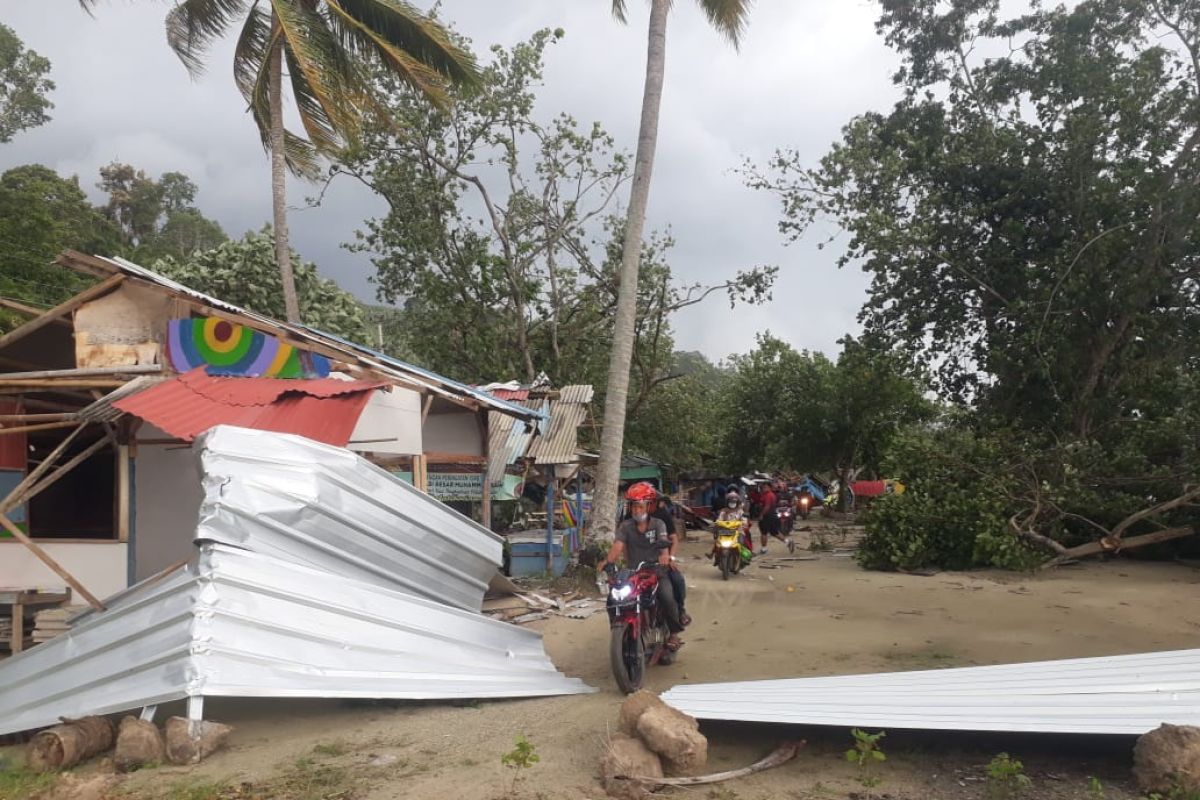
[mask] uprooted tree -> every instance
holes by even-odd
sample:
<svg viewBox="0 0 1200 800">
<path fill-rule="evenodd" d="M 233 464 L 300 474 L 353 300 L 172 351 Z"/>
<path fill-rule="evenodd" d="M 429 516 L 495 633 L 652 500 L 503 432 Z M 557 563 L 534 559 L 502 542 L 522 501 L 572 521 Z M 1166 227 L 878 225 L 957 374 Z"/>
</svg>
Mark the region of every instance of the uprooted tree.
<svg viewBox="0 0 1200 800">
<path fill-rule="evenodd" d="M 747 167 L 749 183 L 778 193 L 783 202 L 782 232 L 799 237 L 819 218 L 832 219 L 851 234 L 842 262 L 860 264 L 874 277 L 861 317 L 869 337 L 908 354 L 932 375 L 942 396 L 972 412 L 955 424 L 994 457 L 956 473 L 1001 490 L 1007 534 L 1057 559 L 1187 535 L 1196 528 L 1200 495 L 1200 406 L 1195 375 L 1200 358 L 1200 8 L 1196 0 L 1085 0 L 1070 8 L 1034 6 L 1025 16 L 1004 18 L 998 0 L 883 0 L 878 29 L 903 58 L 895 80 L 905 94 L 889 113 L 865 113 L 851 121 L 820 165 L 806 166 L 795 152 L 782 151 L 767 165 Z M 920 464 L 896 465 L 919 479 Z M 911 492 L 896 505 L 919 503 Z"/>
</svg>

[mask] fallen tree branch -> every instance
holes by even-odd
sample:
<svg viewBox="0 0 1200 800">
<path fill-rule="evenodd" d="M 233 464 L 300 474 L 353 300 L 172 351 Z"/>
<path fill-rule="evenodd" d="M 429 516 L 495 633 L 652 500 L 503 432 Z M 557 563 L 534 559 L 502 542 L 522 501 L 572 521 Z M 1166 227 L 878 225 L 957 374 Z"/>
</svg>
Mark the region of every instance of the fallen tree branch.
<svg viewBox="0 0 1200 800">
<path fill-rule="evenodd" d="M 710 784 L 743 777 L 782 765 L 793 759 L 807 742 L 801 741 L 783 743 L 773 752 L 759 761 L 747 767 L 701 776 L 670 778 L 672 777 L 654 777 L 620 776 L 640 783 L 670 786 L 688 786 Z"/>
<path fill-rule="evenodd" d="M 1119 542 L 1126 530 L 1137 522 L 1165 511 L 1189 504 L 1192 500 L 1200 498 L 1200 484 L 1191 488 L 1178 497 L 1132 514 L 1122 521 L 1112 529 L 1111 536 Z"/>
<path fill-rule="evenodd" d="M 1042 568 L 1054 567 L 1079 558 L 1106 553 L 1115 553 L 1121 551 L 1168 541 L 1192 535 L 1196 532 L 1193 527 L 1186 526 L 1166 529 L 1142 535 L 1121 539 L 1111 536 L 1105 537 L 1098 541 L 1091 542 L 1068 549 L 1062 555 L 1047 562 Z"/>
</svg>

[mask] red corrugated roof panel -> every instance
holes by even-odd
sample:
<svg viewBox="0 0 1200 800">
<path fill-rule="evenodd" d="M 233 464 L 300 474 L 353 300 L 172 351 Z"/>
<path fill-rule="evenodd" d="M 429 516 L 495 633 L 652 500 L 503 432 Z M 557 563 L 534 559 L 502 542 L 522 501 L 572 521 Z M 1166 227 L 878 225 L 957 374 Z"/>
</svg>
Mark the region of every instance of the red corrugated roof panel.
<svg viewBox="0 0 1200 800">
<path fill-rule="evenodd" d="M 212 427 L 222 424 L 294 434 L 337 446 L 345 446 L 373 390 L 384 384 L 378 383 L 324 379 L 314 380 L 208 376 L 201 367 L 113 403 L 114 407 L 145 420 L 172 435 L 188 441 Z"/>
</svg>

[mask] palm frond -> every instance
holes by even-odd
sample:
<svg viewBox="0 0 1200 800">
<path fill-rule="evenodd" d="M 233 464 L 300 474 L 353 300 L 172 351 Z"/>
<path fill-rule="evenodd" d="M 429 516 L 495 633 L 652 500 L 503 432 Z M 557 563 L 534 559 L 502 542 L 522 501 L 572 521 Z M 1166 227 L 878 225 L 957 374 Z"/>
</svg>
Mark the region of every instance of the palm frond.
<svg viewBox="0 0 1200 800">
<path fill-rule="evenodd" d="M 479 84 L 480 76 L 478 66 L 473 55 L 455 42 L 448 30 L 433 17 L 417 9 L 405 0 L 326 0 L 326 5 L 344 21 L 348 27 L 359 32 L 360 43 L 373 45 L 366 55 L 377 56 L 394 69 L 426 74 L 431 71 L 442 78 L 438 82 L 471 86 Z"/>
<path fill-rule="evenodd" d="M 314 147 L 311 143 L 289 131 L 285 130 L 285 160 L 288 168 L 293 174 L 313 181 L 320 176 L 321 170 L 318 155 Z"/>
<path fill-rule="evenodd" d="M 331 21 L 331 29 L 335 31 L 346 48 L 360 57 L 378 59 L 396 76 L 421 93 L 435 105 L 444 106 L 448 101 L 447 86 L 448 78 L 429 65 L 423 63 L 405 50 L 384 38 L 361 21 L 347 13 L 339 0 L 327 0 L 327 4 L 334 16 Z"/>
<path fill-rule="evenodd" d="M 202 73 L 204 66 L 203 59 L 212 41 L 224 34 L 234 18 L 246 11 L 248 0 L 182 0 L 166 16 L 166 29 L 168 43 L 190 73 L 196 75 Z M 94 0 L 82 0 L 82 2 L 94 2 Z"/>
<path fill-rule="evenodd" d="M 623 24 L 627 23 L 627 9 L 625 0 L 612 0 L 612 13 L 615 19 Z"/>
<path fill-rule="evenodd" d="M 311 143 L 318 152 L 331 153 L 341 148 L 343 140 L 329 118 L 317 95 L 303 72 L 296 63 L 291 51 L 284 49 L 294 97 L 300 118 Z"/>
<path fill-rule="evenodd" d="M 307 0 L 270 0 L 281 29 L 290 65 L 303 74 L 313 98 L 319 103 L 332 127 L 344 136 L 354 136 L 360 125 L 360 111 L 366 104 L 363 100 L 367 92 L 368 83 L 362 65 L 333 37 L 327 18 L 316 11 Z"/>
<path fill-rule="evenodd" d="M 712 25 L 721 33 L 726 36 L 735 48 L 739 46 L 741 36 L 744 31 L 752 0 L 698 0 L 699 4 Z"/>
</svg>

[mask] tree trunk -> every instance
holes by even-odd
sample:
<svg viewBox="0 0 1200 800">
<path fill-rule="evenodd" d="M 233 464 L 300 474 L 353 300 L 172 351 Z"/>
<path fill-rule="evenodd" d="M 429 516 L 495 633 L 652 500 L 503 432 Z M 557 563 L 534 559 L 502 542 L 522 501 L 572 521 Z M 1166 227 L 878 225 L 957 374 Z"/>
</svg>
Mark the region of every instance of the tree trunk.
<svg viewBox="0 0 1200 800">
<path fill-rule="evenodd" d="M 269 96 L 271 119 L 270 139 L 272 180 L 273 228 L 276 256 L 281 278 L 287 321 L 293 323 L 301 322 L 300 312 L 290 254 L 286 213 L 285 176 L 286 170 L 285 141 L 282 96 L 282 41 L 278 41 L 270 55 Z M 273 31 L 278 29 L 279 24 L 273 13 L 272 20 Z"/>
<path fill-rule="evenodd" d="M 649 21 L 647 63 L 638 142 L 626 225 L 604 413 L 591 534 L 593 538 L 601 537 L 610 538 L 614 530 L 632 354 L 635 332 L 638 280 L 642 243 L 657 136 L 665 66 L 666 29 L 670 0 L 652 0 Z"/>
</svg>

